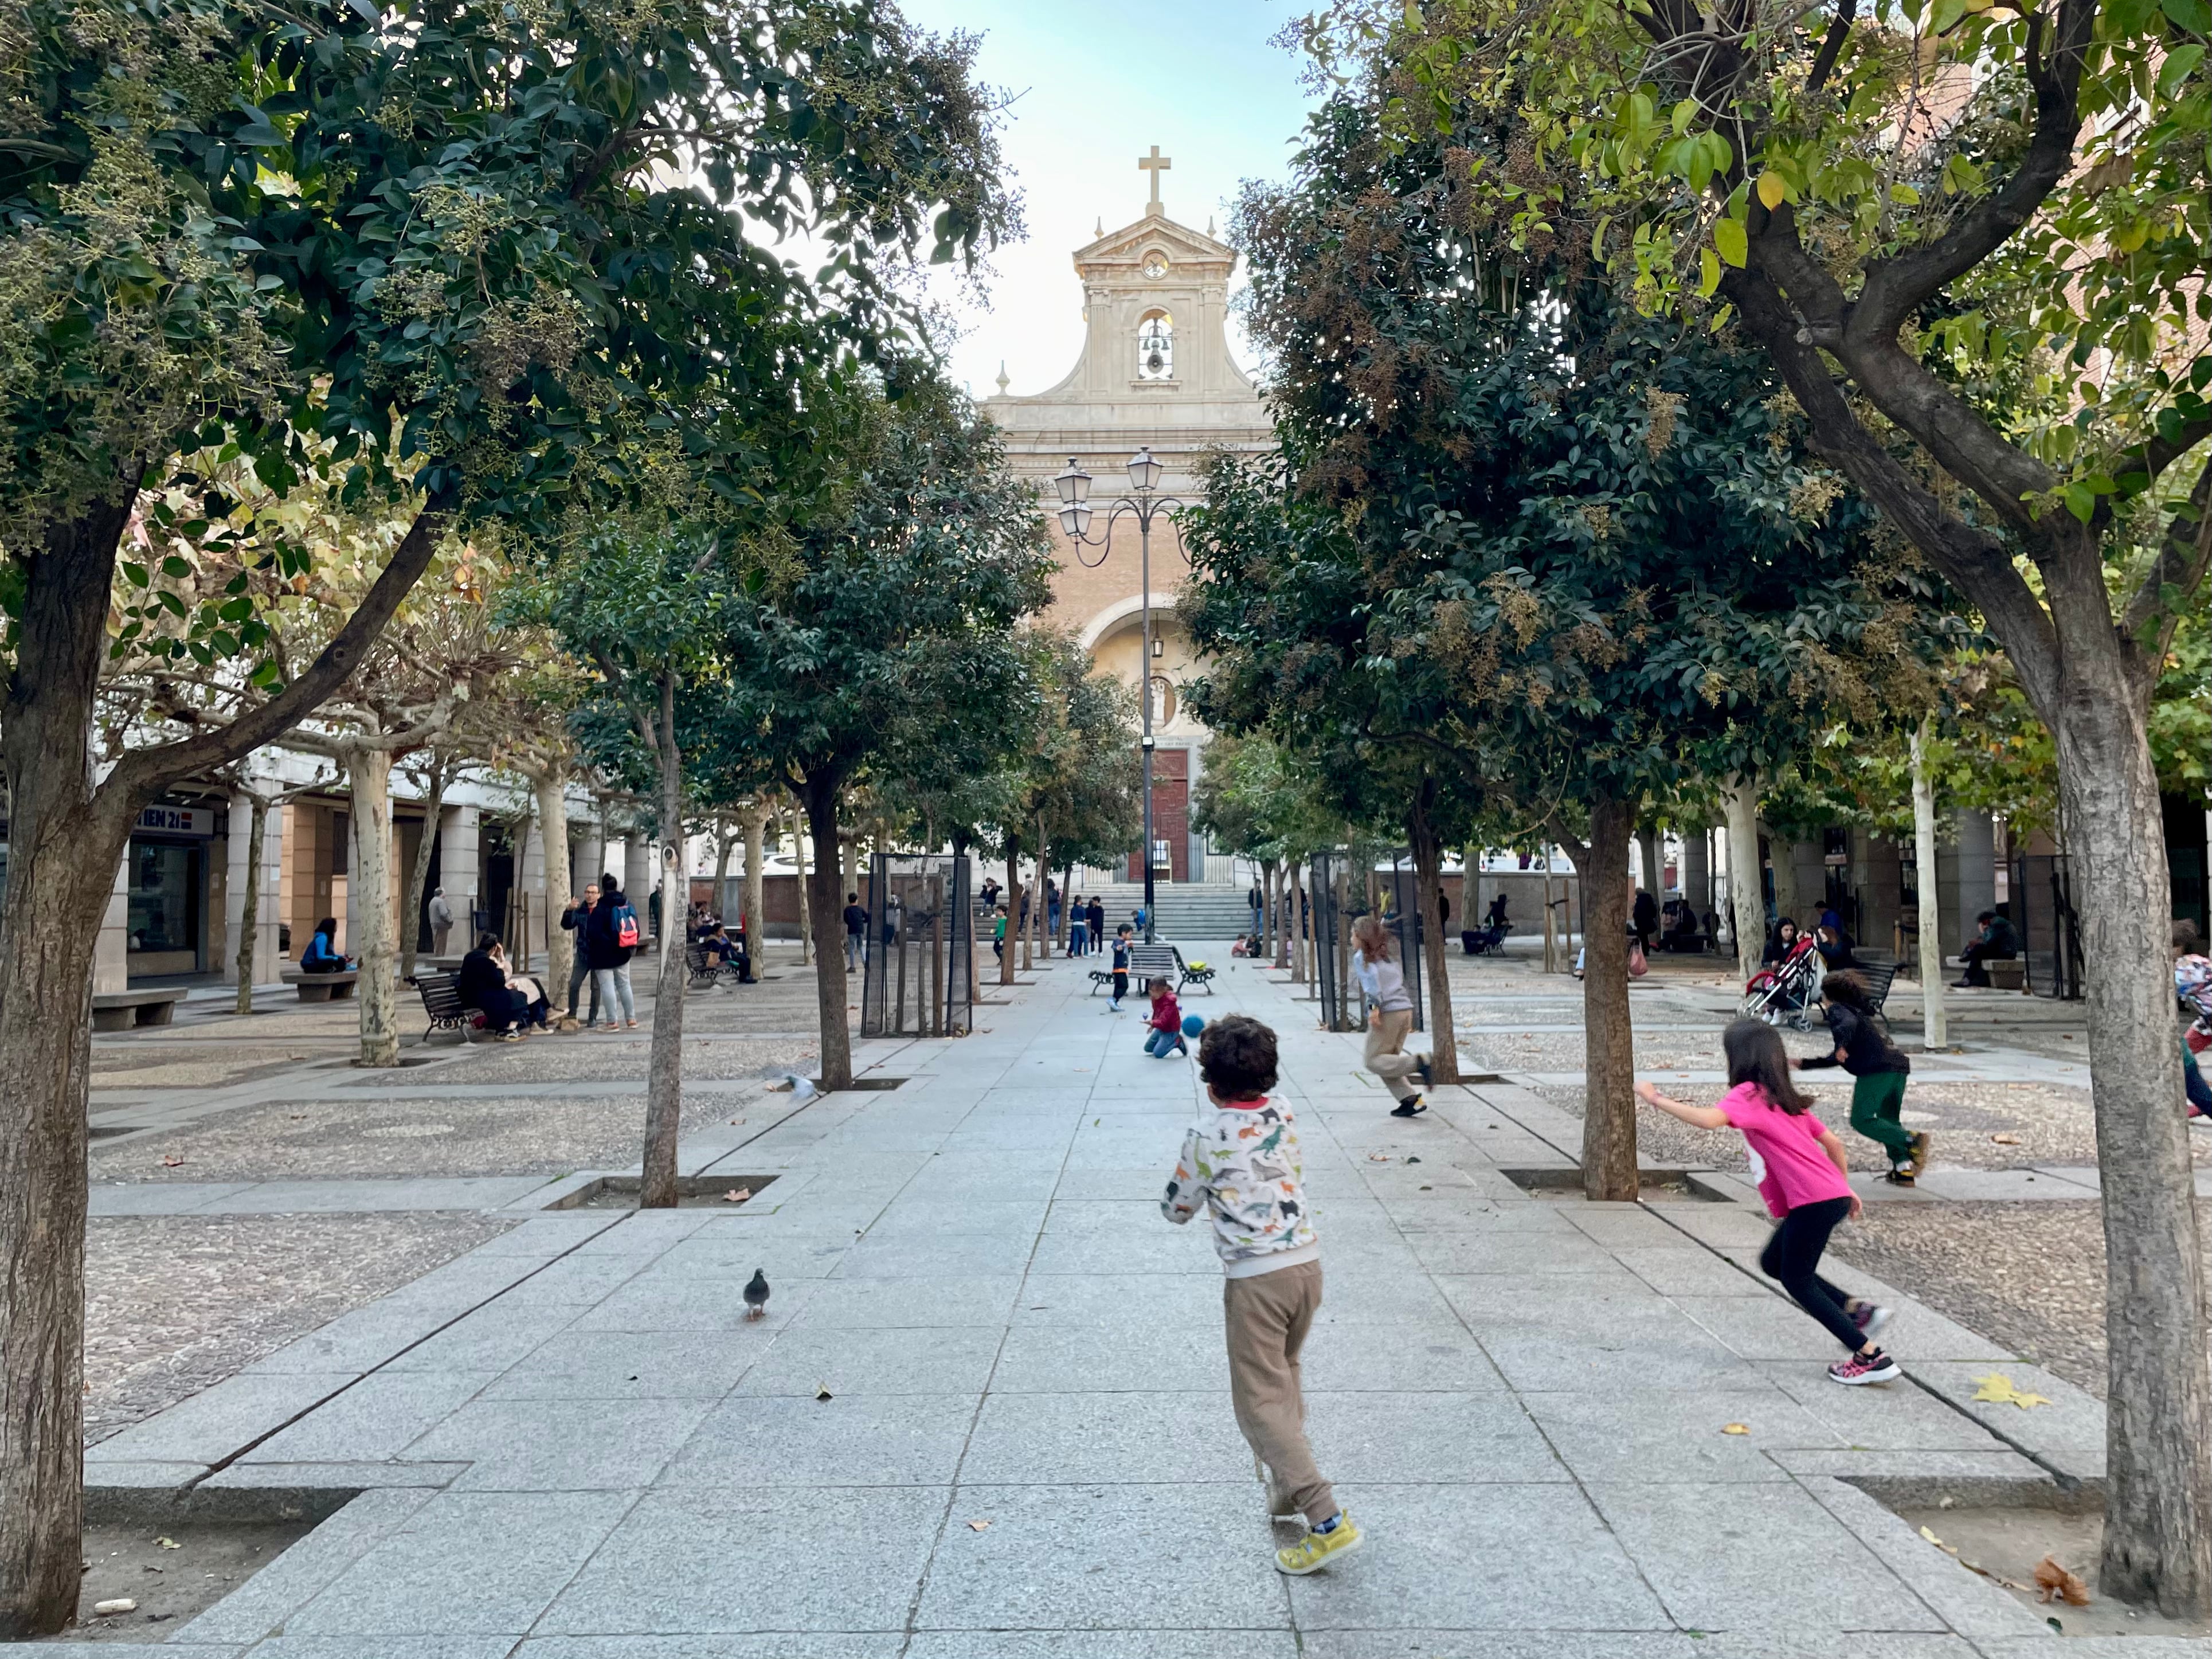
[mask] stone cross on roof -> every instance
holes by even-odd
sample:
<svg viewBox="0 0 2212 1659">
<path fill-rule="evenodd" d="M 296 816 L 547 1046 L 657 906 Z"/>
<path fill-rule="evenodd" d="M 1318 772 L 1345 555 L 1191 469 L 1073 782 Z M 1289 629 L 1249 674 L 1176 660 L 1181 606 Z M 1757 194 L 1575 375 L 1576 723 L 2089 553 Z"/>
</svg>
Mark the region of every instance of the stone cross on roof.
<svg viewBox="0 0 2212 1659">
<path fill-rule="evenodd" d="M 1137 165 L 1150 173 L 1151 193 L 1147 209 L 1148 214 L 1158 216 L 1163 210 L 1160 191 L 1160 173 L 1172 167 L 1171 159 L 1161 156 L 1157 144 L 1151 147 L 1149 155 L 1139 158 Z"/>
</svg>

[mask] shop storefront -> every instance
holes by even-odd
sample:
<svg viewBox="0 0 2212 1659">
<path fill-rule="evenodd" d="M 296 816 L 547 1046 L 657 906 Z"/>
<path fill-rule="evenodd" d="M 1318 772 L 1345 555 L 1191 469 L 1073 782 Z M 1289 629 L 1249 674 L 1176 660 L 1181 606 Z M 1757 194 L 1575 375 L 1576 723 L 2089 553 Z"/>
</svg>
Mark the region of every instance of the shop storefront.
<svg viewBox="0 0 2212 1659">
<path fill-rule="evenodd" d="M 208 971 L 211 848 L 226 814 L 210 806 L 161 804 L 145 808 L 135 826 L 126 860 L 126 972 L 131 978 L 193 974 Z"/>
</svg>

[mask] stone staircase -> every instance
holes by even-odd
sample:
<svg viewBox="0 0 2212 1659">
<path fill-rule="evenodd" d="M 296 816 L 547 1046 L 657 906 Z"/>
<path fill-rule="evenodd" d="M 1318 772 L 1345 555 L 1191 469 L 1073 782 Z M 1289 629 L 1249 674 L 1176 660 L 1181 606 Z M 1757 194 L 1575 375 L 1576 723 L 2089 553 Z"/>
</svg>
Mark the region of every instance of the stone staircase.
<svg viewBox="0 0 2212 1659">
<path fill-rule="evenodd" d="M 1160 883 L 1156 884 L 1157 936 L 1171 943 L 1228 941 L 1252 930 L 1252 913 L 1249 902 L 1249 887 L 1229 884 Z M 1109 933 L 1118 924 L 1129 920 L 1144 898 L 1140 884 L 1116 884 L 1083 890 L 1086 897 L 1096 890 L 1104 906 Z"/>
</svg>

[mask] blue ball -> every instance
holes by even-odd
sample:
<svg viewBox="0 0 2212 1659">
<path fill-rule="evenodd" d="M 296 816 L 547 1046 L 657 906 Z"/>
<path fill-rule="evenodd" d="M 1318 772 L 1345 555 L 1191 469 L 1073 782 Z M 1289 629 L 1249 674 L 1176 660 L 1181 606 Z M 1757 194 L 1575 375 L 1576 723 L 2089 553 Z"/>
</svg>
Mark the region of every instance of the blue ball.
<svg viewBox="0 0 2212 1659">
<path fill-rule="evenodd" d="M 1194 1014 L 1185 1016 L 1182 1024 L 1182 1034 L 1188 1038 L 1199 1037 L 1204 1028 L 1205 1023 L 1201 1018 Z"/>
</svg>

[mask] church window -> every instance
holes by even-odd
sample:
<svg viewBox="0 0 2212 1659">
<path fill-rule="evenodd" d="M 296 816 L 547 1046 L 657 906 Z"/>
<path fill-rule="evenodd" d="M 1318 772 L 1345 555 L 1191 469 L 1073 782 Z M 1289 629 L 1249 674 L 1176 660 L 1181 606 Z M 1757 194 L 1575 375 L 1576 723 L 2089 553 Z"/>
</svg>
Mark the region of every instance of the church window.
<svg viewBox="0 0 2212 1659">
<path fill-rule="evenodd" d="M 1152 311 L 1140 320 L 1138 342 L 1138 379 L 1151 380 L 1166 380 L 1173 378 L 1173 331 L 1171 317 L 1165 311 Z"/>
</svg>

